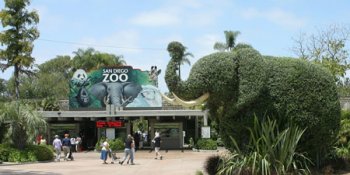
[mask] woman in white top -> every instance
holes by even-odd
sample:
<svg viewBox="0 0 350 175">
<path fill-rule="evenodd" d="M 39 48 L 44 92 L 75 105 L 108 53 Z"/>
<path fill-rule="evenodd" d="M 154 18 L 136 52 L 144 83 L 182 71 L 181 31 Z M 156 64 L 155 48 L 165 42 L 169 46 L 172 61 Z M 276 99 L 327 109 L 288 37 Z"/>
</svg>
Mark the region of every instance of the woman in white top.
<svg viewBox="0 0 350 175">
<path fill-rule="evenodd" d="M 102 145 L 101 154 L 100 160 L 101 159 L 103 160 L 103 164 L 109 164 L 106 162 L 107 158 L 109 149 L 109 144 L 107 140 L 106 138 Z"/>
</svg>

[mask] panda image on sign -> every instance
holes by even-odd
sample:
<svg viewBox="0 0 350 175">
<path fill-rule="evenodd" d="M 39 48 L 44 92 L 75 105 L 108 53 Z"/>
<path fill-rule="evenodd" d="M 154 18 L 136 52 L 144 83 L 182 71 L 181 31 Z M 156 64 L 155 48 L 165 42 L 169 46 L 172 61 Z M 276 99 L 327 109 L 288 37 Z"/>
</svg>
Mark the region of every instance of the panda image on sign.
<svg viewBox="0 0 350 175">
<path fill-rule="evenodd" d="M 73 76 L 71 79 L 71 83 L 79 88 L 78 92 L 76 97 L 79 104 L 83 107 L 87 107 L 90 103 L 90 99 L 88 90 L 85 88 L 88 84 L 88 76 L 84 69 L 78 69 L 78 70 L 74 72 Z"/>
<path fill-rule="evenodd" d="M 83 86 L 86 81 L 87 81 L 88 77 L 87 72 L 86 74 L 85 70 L 81 69 L 79 69 L 75 71 L 71 80 L 72 82 L 72 84 L 79 86 Z"/>
</svg>

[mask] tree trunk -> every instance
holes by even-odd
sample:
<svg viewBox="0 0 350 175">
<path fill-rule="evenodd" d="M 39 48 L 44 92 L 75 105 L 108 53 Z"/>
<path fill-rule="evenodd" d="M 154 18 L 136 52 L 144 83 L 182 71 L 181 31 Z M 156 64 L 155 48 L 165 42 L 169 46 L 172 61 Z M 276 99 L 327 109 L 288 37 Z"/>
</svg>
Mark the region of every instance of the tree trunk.
<svg viewBox="0 0 350 175">
<path fill-rule="evenodd" d="M 19 100 L 19 93 L 20 95 L 19 86 L 19 69 L 17 64 L 15 64 L 14 69 L 14 74 L 15 90 L 16 100 Z"/>
<path fill-rule="evenodd" d="M 25 130 L 20 124 L 16 123 L 13 122 L 12 125 L 12 140 L 14 144 L 15 147 L 20 150 L 24 150 L 26 143 L 27 139 L 27 135 Z"/>
</svg>

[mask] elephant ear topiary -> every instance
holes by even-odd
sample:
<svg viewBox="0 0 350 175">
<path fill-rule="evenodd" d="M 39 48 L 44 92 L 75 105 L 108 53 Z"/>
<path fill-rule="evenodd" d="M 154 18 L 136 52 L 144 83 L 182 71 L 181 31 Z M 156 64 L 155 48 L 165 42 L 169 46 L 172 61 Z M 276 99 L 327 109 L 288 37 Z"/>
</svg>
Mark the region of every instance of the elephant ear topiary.
<svg viewBox="0 0 350 175">
<path fill-rule="evenodd" d="M 321 158 L 329 149 L 335 138 L 339 128 L 340 118 L 340 105 L 334 77 L 326 70 L 321 66 L 297 59 L 279 58 L 267 58 L 266 61 L 269 68 L 269 79 L 267 85 L 269 90 L 269 94 L 272 100 L 272 105 L 281 117 L 288 117 L 292 122 L 296 123 L 299 127 L 307 129 L 302 138 L 300 145 L 302 151 L 306 151 L 314 160 L 318 157 Z"/>
</svg>

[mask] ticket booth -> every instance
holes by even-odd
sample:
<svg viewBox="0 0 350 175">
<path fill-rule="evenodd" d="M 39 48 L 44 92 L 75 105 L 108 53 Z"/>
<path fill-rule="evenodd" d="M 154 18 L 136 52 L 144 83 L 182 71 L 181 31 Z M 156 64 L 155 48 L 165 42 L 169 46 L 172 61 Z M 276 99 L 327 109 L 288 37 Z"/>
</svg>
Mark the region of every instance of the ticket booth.
<svg viewBox="0 0 350 175">
<path fill-rule="evenodd" d="M 122 140 L 126 138 L 127 134 L 127 129 L 128 123 L 125 122 L 121 120 L 115 120 L 113 121 L 96 121 L 96 127 L 98 130 L 98 139 L 99 139 L 103 136 L 108 138 L 109 139 L 114 139 L 118 138 L 122 139 Z"/>
<path fill-rule="evenodd" d="M 152 138 L 154 138 L 154 134 L 155 132 L 159 132 L 162 140 L 161 147 L 164 149 L 178 149 L 183 147 L 183 132 L 182 123 L 174 122 L 168 122 L 166 123 L 153 123 L 152 131 L 151 132 Z"/>
</svg>

